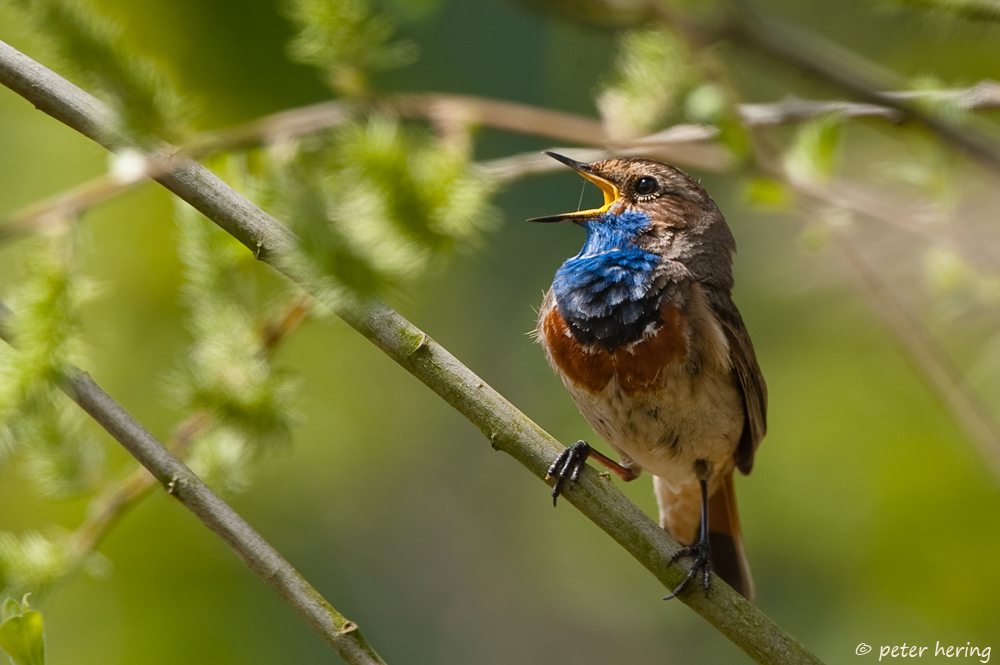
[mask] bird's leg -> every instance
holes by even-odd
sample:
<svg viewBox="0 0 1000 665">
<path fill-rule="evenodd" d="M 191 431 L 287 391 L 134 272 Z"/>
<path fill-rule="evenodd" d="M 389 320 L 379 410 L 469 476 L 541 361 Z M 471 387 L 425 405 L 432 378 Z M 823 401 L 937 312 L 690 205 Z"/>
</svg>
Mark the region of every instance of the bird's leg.
<svg viewBox="0 0 1000 665">
<path fill-rule="evenodd" d="M 689 557 L 693 558 L 692 566 L 685 577 L 664 600 L 668 600 L 678 596 L 700 572 L 703 577 L 703 587 L 707 597 L 710 589 L 710 550 L 708 520 L 708 495 L 707 482 L 699 479 L 702 499 L 699 537 L 696 542 L 677 551 L 671 558 L 667 565 L 672 564 L 680 558 Z"/>
<path fill-rule="evenodd" d="M 615 473 L 626 482 L 633 480 L 639 476 L 637 471 L 623 466 L 591 447 L 587 442 L 580 440 L 560 453 L 547 471 L 546 480 L 555 477 L 555 482 L 552 489 L 553 505 L 555 505 L 558 497 L 564 489 L 571 489 L 585 466 L 588 458 L 593 458 L 611 471 Z"/>
</svg>

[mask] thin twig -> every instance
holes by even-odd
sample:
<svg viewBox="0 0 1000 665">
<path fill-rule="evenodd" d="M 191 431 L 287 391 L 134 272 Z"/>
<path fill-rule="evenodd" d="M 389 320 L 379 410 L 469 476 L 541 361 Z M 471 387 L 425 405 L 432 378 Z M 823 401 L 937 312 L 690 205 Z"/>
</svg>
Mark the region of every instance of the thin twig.
<svg viewBox="0 0 1000 665">
<path fill-rule="evenodd" d="M 341 302 L 324 303 L 481 429 L 495 448 L 506 451 L 541 479 L 562 446 L 438 344 L 390 308 L 375 300 L 345 308 Z M 668 588 L 673 588 L 686 573 L 686 563 L 679 566 L 667 563 L 680 546 L 608 481 L 588 467 L 573 490 L 567 493 L 567 500 L 611 536 Z M 297 241 L 289 230 L 195 163 L 178 179 L 163 178 L 161 182 L 231 234 L 263 260 L 272 262 Z M 718 578 L 714 576 L 710 594 L 690 593 L 681 598 L 758 663 L 820 663 L 818 659 L 759 610 Z M 101 103 L 61 77 L 35 63 L 26 68 L 26 57 L 0 42 L 0 81 L 39 106 L 48 114 L 72 127 L 80 122 L 92 130 L 107 116 Z M 309 281 L 278 262 L 271 264 L 309 291 Z M 81 118 L 77 108 L 88 107 L 95 113 Z M 169 484 L 170 476 L 157 476 Z"/>
<path fill-rule="evenodd" d="M 972 392 L 951 360 L 920 320 L 894 291 L 890 284 L 863 256 L 848 232 L 832 228 L 832 239 L 894 336 L 896 341 L 918 372 L 946 406 L 955 421 L 996 474 L 1000 478 L 1000 431 L 979 398 Z M 779 179 L 805 202 L 832 207 L 885 223 L 933 241 L 941 241 L 943 236 L 914 221 L 916 211 L 909 211 L 882 196 L 878 198 L 865 195 L 858 186 L 843 181 L 825 184 L 804 182 L 791 178 L 785 172 L 766 170 L 768 176 Z M 975 248 L 964 247 L 966 254 L 981 255 Z"/>
<path fill-rule="evenodd" d="M 89 553 L 95 550 L 124 515 L 148 496 L 156 484 L 156 479 L 142 466 L 137 466 L 122 481 L 116 482 L 91 503 L 85 520 L 70 536 L 74 560 L 70 567 L 70 576 L 82 565 Z M 313 304 L 312 297 L 300 292 L 276 320 L 265 325 L 261 333 L 262 350 L 268 359 L 272 357 L 281 343 L 291 335 L 305 319 Z M 184 459 L 193 443 L 213 424 L 213 418 L 208 411 L 196 411 L 177 426 L 167 444 L 168 449 L 180 459 Z M 10 311 L 0 302 L 0 338 L 13 343 L 6 325 L 10 317 Z"/>
<path fill-rule="evenodd" d="M 387 97 L 379 106 L 407 116 L 425 118 L 440 124 L 454 123 L 479 125 L 604 149 L 589 152 L 595 160 L 610 155 L 642 155 L 701 170 L 722 172 L 736 164 L 728 152 L 715 142 L 719 131 L 713 127 L 680 124 L 635 140 L 611 139 L 599 121 L 581 116 L 505 101 L 472 96 L 431 93 Z M 278 112 L 232 128 L 203 133 L 181 148 L 147 156 L 137 153 L 129 156 L 129 167 L 99 177 L 9 215 L 0 225 L 0 242 L 77 215 L 143 182 L 147 178 L 160 178 L 191 159 L 201 159 L 215 153 L 277 143 L 340 126 L 355 116 L 361 108 L 369 110 L 377 107 L 330 101 Z M 906 118 L 900 110 L 889 106 L 841 101 L 808 100 L 791 96 L 777 103 L 737 104 L 737 112 L 748 127 L 763 127 L 797 123 L 834 113 L 853 120 L 878 119 L 900 122 Z M 971 111 L 1000 109 L 1000 83 L 986 79 L 968 88 L 919 91 L 896 91 L 883 93 L 887 98 L 905 101 L 947 102 L 960 109 Z M 503 182 L 560 168 L 558 164 L 536 154 L 495 159 L 481 164 L 489 173 Z"/>
<path fill-rule="evenodd" d="M 226 503 L 217 496 L 183 463 L 146 430 L 116 401 L 94 382 L 90 376 L 76 367 L 70 366 L 64 369 L 59 386 L 85 411 L 104 428 L 144 466 L 169 493 L 176 498 L 233 549 L 248 566 L 350 665 L 385 665 L 383 661 L 362 636 L 357 625 L 339 613 L 268 543 Z M 3 321 L 9 316 L 9 310 L 0 303 L 0 333 L 10 333 Z M 108 505 L 114 515 L 121 515 L 120 510 Z M 141 487 L 136 490 L 141 495 Z"/>
<path fill-rule="evenodd" d="M 67 220 L 77 218 L 87 210 L 126 191 L 150 178 L 156 178 L 171 172 L 191 155 L 177 149 L 146 156 L 138 151 L 129 151 L 119 156 L 111 171 L 39 202 L 34 203 L 11 214 L 0 225 L 0 243 L 27 233 L 63 224 Z"/>
<path fill-rule="evenodd" d="M 708 143 L 709 139 L 717 136 L 718 132 L 714 128 L 690 125 L 677 125 L 663 132 L 640 139 L 613 149 L 553 148 L 558 152 L 573 155 L 576 159 L 589 162 L 614 156 L 642 156 L 672 163 L 683 163 L 705 171 L 722 172 L 733 166 L 734 161 L 726 150 L 720 146 Z M 540 152 L 535 151 L 477 163 L 477 167 L 481 168 L 490 176 L 501 182 L 510 182 L 524 177 L 563 170 L 563 165 Z M 678 144 L 683 144 L 683 162 L 677 162 L 675 149 Z"/>
<path fill-rule="evenodd" d="M 842 101 L 807 100 L 792 96 L 775 103 L 745 103 L 737 105 L 738 112 L 745 124 L 756 127 L 801 123 L 821 116 L 833 114 L 854 120 L 879 119 L 897 123 L 906 120 L 906 114 L 893 107 L 879 104 Z M 882 93 L 886 98 L 905 102 L 936 103 L 945 102 L 962 111 L 987 111 L 1000 109 L 1000 83 L 990 80 L 984 80 L 968 88 L 909 91 L 892 91 Z"/>
<path fill-rule="evenodd" d="M 836 231 L 832 235 L 833 242 L 852 270 L 878 313 L 900 343 L 914 367 L 941 398 L 954 419 L 973 443 L 996 475 L 1000 478 L 1000 437 L 995 424 L 983 405 L 962 378 L 961 374 L 920 320 L 894 291 L 891 285 L 863 255 L 849 234 Z"/>
<path fill-rule="evenodd" d="M 603 146 L 615 149 L 634 145 L 636 141 L 624 141 L 612 138 L 599 120 L 573 114 L 502 100 L 473 96 L 438 93 L 391 95 L 372 105 L 360 106 L 338 101 L 329 101 L 279 112 L 232 128 L 208 132 L 194 139 L 187 147 L 193 155 L 269 144 L 298 137 L 339 126 L 358 115 L 359 110 L 385 109 L 407 117 L 431 119 L 443 118 L 448 122 L 461 122 L 582 145 Z M 775 103 L 750 103 L 737 105 L 737 112 L 746 125 L 762 127 L 798 123 L 832 113 L 855 119 L 879 119 L 899 122 L 905 119 L 905 113 L 891 105 L 830 100 L 810 100 L 791 97 Z M 901 102 L 947 102 L 962 110 L 979 111 L 1000 109 L 1000 84 L 989 79 L 966 88 L 918 91 L 892 91 L 882 93 L 886 99 Z M 707 136 L 675 139 L 680 143 L 713 139 L 715 132 Z"/>
</svg>

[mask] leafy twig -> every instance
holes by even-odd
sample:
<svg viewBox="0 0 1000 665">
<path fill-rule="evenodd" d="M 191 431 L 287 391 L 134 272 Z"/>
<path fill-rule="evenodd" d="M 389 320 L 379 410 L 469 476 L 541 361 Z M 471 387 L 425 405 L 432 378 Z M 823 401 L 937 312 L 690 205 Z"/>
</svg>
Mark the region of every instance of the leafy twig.
<svg viewBox="0 0 1000 665">
<path fill-rule="evenodd" d="M 338 612 L 269 544 L 227 504 L 218 497 L 193 473 L 130 415 L 87 374 L 74 367 L 68 367 L 61 379 L 61 387 L 85 411 L 104 428 L 143 465 L 170 494 L 175 497 L 230 546 L 257 575 L 292 607 L 301 618 L 331 646 L 350 665 L 385 665 L 383 661 L 364 639 L 355 623 L 348 620 Z M 3 323 L 10 315 L 9 310 L 0 303 L 0 335 L 8 339 Z"/>
<path fill-rule="evenodd" d="M 75 555 L 79 561 L 96 548 L 123 515 L 146 497 L 157 482 L 143 467 L 138 467 L 91 504 L 87 518 L 73 533 Z M 279 345 L 293 333 L 303 321 L 312 307 L 312 298 L 304 294 L 299 294 L 279 317 L 266 325 L 261 333 L 263 349 L 268 358 L 272 357 Z M 190 447 L 212 424 L 212 417 L 207 411 L 196 411 L 177 426 L 167 444 L 167 448 L 180 459 L 184 459 Z"/>
</svg>

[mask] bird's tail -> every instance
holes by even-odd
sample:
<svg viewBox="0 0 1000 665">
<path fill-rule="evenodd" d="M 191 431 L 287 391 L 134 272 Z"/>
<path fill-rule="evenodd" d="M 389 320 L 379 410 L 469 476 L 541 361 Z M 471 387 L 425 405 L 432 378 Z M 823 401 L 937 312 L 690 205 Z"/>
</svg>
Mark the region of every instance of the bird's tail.
<svg viewBox="0 0 1000 665">
<path fill-rule="evenodd" d="M 723 480 L 719 488 L 709 499 L 709 534 L 711 549 L 711 569 L 750 602 L 754 600 L 754 586 L 744 547 L 742 534 L 737 509 L 735 491 L 732 471 Z"/>
</svg>

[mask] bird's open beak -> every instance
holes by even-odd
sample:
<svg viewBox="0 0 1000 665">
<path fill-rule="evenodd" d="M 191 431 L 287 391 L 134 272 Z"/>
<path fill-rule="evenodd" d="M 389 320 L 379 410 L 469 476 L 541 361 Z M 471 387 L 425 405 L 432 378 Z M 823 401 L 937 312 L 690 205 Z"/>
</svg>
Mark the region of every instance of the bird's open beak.
<svg viewBox="0 0 1000 665">
<path fill-rule="evenodd" d="M 594 183 L 600 188 L 604 196 L 604 205 L 600 208 L 529 219 L 528 222 L 539 222 L 546 223 L 568 221 L 582 222 L 600 215 L 607 211 L 618 198 L 619 192 L 615 184 L 595 173 L 590 164 L 583 163 L 555 153 L 546 151 L 545 154 L 563 163 L 577 171 L 580 175 Z"/>
</svg>

